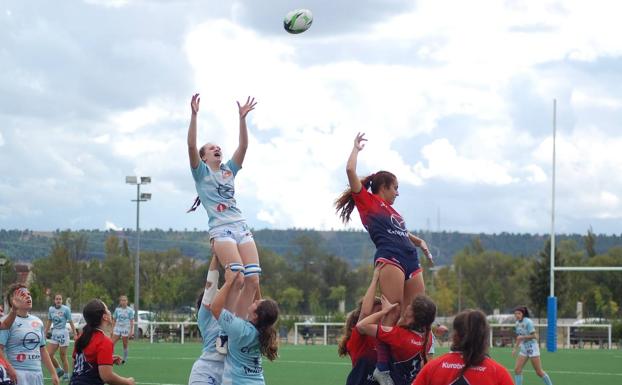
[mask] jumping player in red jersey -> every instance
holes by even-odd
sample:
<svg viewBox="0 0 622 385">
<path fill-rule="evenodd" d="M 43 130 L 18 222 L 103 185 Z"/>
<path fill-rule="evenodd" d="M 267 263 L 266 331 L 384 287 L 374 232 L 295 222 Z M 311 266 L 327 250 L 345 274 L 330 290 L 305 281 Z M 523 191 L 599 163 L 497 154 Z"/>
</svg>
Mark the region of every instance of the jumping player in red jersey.
<svg viewBox="0 0 622 385">
<path fill-rule="evenodd" d="M 106 305 L 100 299 L 93 299 L 83 308 L 83 315 L 86 322 L 82 333 L 75 343 L 73 355 L 74 363 L 73 373 L 69 385 L 101 385 L 105 383 L 113 385 L 135 385 L 135 381 L 132 377 L 127 378 L 117 375 L 112 368 L 113 364 L 120 364 L 122 360 L 120 356 L 113 356 L 113 343 L 101 328 L 112 326 L 112 316 Z"/>
<path fill-rule="evenodd" d="M 454 332 L 451 351 L 429 362 L 418 375 L 412 385 L 513 385 L 512 379 L 507 369 L 488 356 L 488 348 L 489 326 L 483 313 L 478 310 L 465 310 L 456 316 L 453 323 Z"/>
<path fill-rule="evenodd" d="M 360 180 L 356 172 L 358 154 L 364 147 L 364 134 L 359 133 L 356 137 L 346 168 L 350 188 L 345 191 L 335 202 L 336 209 L 344 223 L 348 223 L 355 205 L 362 221 L 377 249 L 374 259 L 374 265 L 382 262 L 387 265 L 382 271 L 379 278 L 381 292 L 389 302 L 399 304 L 403 314 L 406 308 L 402 303 L 411 303 L 416 295 L 426 293 L 416 248 L 418 246 L 432 263 L 432 257 L 426 243 L 408 231 L 403 218 L 392 206 L 398 194 L 398 184 L 396 176 L 386 171 L 379 171 Z M 385 345 L 378 344 L 377 370 L 373 374 L 381 385 L 393 385 L 389 375 L 389 352 Z M 381 321 L 384 326 L 394 326 L 400 317 L 399 313 L 392 312 Z"/>
<path fill-rule="evenodd" d="M 349 355 L 352 361 L 352 369 L 346 381 L 346 385 L 377 385 L 377 383 L 373 378 L 373 374 L 376 364 L 376 339 L 370 336 L 362 335 L 355 326 L 361 320 L 371 314 L 380 310 L 381 303 L 379 298 L 375 297 L 379 274 L 380 271 L 384 265 L 380 263 L 374 270 L 373 276 L 370 284 L 359 306 L 348 315 L 344 329 L 344 334 L 338 346 L 338 350 L 339 356 Z"/>
<path fill-rule="evenodd" d="M 357 328 L 361 334 L 375 336 L 379 342 L 383 342 L 390 346 L 392 359 L 391 364 L 391 376 L 394 383 L 398 385 L 410 385 L 424 364 L 428 363 L 428 353 L 432 345 L 433 338 L 431 329 L 436 315 L 436 305 L 430 298 L 424 295 L 418 295 L 407 307 L 400 325 L 393 327 L 380 325 L 382 318 L 393 311 L 399 311 L 398 304 L 391 304 L 383 296 L 382 301 L 382 310 L 367 317 L 357 323 Z"/>
</svg>

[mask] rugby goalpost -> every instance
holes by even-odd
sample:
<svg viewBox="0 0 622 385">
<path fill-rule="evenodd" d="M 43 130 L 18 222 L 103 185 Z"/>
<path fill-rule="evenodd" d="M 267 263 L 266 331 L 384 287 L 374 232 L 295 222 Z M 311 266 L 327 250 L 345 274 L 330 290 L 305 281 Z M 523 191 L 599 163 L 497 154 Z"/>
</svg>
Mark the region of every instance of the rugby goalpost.
<svg viewBox="0 0 622 385">
<path fill-rule="evenodd" d="M 552 352 L 557 352 L 557 297 L 555 296 L 554 277 L 555 271 L 622 271 L 622 266 L 602 267 L 566 266 L 555 266 L 555 199 L 556 165 L 556 98 L 553 101 L 553 140 L 552 163 L 552 193 L 551 200 L 552 204 L 551 209 L 551 226 L 550 263 L 550 294 L 547 300 L 547 336 L 546 343 L 547 351 Z M 611 330 L 609 327 L 609 346 L 611 349 Z"/>
</svg>

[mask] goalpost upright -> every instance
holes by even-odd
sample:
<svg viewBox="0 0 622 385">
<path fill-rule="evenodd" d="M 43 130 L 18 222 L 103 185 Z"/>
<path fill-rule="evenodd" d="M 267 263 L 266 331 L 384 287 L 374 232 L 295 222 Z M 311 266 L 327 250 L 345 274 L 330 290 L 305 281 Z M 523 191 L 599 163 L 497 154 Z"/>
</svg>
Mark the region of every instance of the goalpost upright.
<svg viewBox="0 0 622 385">
<path fill-rule="evenodd" d="M 557 323 L 557 299 L 555 295 L 554 284 L 554 275 L 555 271 L 622 271 L 622 266 L 608 267 L 583 267 L 579 266 L 567 267 L 555 266 L 555 191 L 556 169 L 556 98 L 553 101 L 553 140 L 552 163 L 552 196 L 551 219 L 551 228 L 550 267 L 550 294 L 547 301 L 547 337 L 546 341 L 547 347 L 547 351 L 552 352 L 557 352 L 557 333 L 556 329 Z"/>
</svg>

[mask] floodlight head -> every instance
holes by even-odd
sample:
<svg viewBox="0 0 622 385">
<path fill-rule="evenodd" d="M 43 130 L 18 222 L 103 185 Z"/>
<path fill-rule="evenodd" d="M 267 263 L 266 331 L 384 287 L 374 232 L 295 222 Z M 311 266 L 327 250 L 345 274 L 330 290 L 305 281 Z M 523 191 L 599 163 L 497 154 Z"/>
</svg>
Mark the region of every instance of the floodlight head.
<svg viewBox="0 0 622 385">
<path fill-rule="evenodd" d="M 140 196 L 140 200 L 150 200 L 152 195 L 151 193 L 141 193 Z"/>
<path fill-rule="evenodd" d="M 126 183 L 129 184 L 137 184 L 137 177 L 135 176 L 126 176 Z"/>
<path fill-rule="evenodd" d="M 147 184 L 151 182 L 151 177 L 141 177 L 140 179 L 140 183 L 143 184 Z"/>
</svg>

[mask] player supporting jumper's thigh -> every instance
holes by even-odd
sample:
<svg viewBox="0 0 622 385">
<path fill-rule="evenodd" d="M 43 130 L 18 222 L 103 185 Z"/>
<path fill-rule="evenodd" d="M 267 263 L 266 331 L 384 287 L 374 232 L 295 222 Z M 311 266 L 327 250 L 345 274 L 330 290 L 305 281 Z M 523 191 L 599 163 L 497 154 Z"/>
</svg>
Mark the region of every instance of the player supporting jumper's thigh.
<svg viewBox="0 0 622 385">
<path fill-rule="evenodd" d="M 208 143 L 197 149 L 197 117 L 200 105 L 199 94 L 194 94 L 191 100 L 191 119 L 188 131 L 188 149 L 191 169 L 198 195 L 199 195 L 190 211 L 202 204 L 208 215 L 208 221 L 212 246 L 221 264 L 228 267 L 233 271 L 244 273 L 244 279 L 232 289 L 234 293 L 225 305 L 244 320 L 248 314 L 248 307 L 258 295 L 260 267 L 257 249 L 251 233 L 235 200 L 234 180 L 243 163 L 248 145 L 248 135 L 246 121 L 247 114 L 255 108 L 256 103 L 254 99 L 249 97 L 243 106 L 238 101 L 239 123 L 239 144 L 231 159 L 226 162 L 222 161 L 223 156 L 221 148 L 216 144 Z"/>
<path fill-rule="evenodd" d="M 356 206 L 363 223 L 376 247 L 375 264 L 382 263 L 387 264 L 380 273 L 379 282 L 382 294 L 392 303 L 402 304 L 412 302 L 416 295 L 425 293 L 425 287 L 417 254 L 416 246 L 420 248 L 432 263 L 432 257 L 425 242 L 408 231 L 404 219 L 392 206 L 398 194 L 398 182 L 395 175 L 386 171 L 379 171 L 360 180 L 356 172 L 358 153 L 364 148 L 364 134 L 358 133 L 355 139 L 353 147 L 346 166 L 349 187 L 335 202 L 336 208 L 344 223 L 348 223 L 352 212 Z M 389 376 L 389 352 L 387 346 L 381 343 L 378 347 L 377 371 L 373 375 L 383 385 L 392 383 Z M 381 321 L 384 326 L 394 326 L 400 317 L 399 313 L 391 313 Z M 407 307 L 401 305 L 402 317 Z"/>
<path fill-rule="evenodd" d="M 197 322 L 203 342 L 202 354 L 194 363 L 190 374 L 188 384 L 191 385 L 221 385 L 224 366 L 225 355 L 218 353 L 215 345 L 217 337 L 221 334 L 221 328 L 211 312 L 211 304 L 218 288 L 219 275 L 217 258 L 212 257 L 208 272 L 204 289 L 201 293 L 197 302 L 198 315 L 197 316 Z"/>
</svg>

